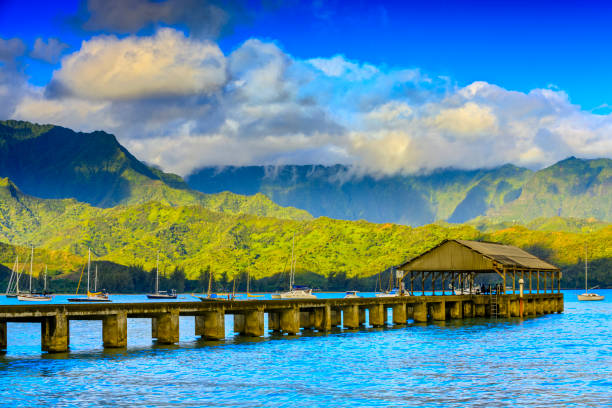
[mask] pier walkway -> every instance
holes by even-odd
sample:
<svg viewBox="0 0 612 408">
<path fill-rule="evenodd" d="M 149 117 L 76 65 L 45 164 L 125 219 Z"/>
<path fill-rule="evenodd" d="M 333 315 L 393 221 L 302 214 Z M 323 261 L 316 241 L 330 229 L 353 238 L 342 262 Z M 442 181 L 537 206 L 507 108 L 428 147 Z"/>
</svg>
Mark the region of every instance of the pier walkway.
<svg viewBox="0 0 612 408">
<path fill-rule="evenodd" d="M 538 293 L 534 294 L 524 294 L 522 302 L 518 294 L 501 294 L 496 296 L 494 305 L 490 295 L 411 296 L 333 299 L 275 300 L 224 300 L 188 302 L 100 303 L 67 304 L 0 305 L 0 351 L 7 348 L 7 322 L 41 322 L 41 350 L 49 352 L 66 352 L 69 348 L 70 320 L 102 320 L 103 346 L 109 348 L 122 348 L 127 346 L 127 318 L 152 318 L 152 336 L 161 344 L 177 343 L 179 339 L 179 316 L 195 316 L 195 334 L 207 339 L 221 340 L 225 338 L 225 315 L 234 315 L 234 332 L 247 336 L 264 336 L 264 319 L 268 318 L 268 330 L 281 333 L 298 334 L 302 328 L 328 332 L 333 327 L 356 329 L 367 324 L 374 327 L 387 326 L 388 308 L 392 309 L 392 324 L 403 325 L 410 320 L 416 322 L 439 321 L 477 317 L 517 317 L 521 314 L 529 316 L 564 312 L 563 293 Z"/>
</svg>

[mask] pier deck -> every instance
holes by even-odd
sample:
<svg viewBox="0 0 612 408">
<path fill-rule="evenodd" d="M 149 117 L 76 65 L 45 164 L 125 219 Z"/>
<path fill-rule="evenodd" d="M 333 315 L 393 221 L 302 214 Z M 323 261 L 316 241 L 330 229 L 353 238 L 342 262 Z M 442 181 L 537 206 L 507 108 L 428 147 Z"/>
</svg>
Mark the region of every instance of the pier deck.
<svg viewBox="0 0 612 408">
<path fill-rule="evenodd" d="M 505 317 L 534 316 L 552 313 L 562 313 L 564 309 L 563 294 L 558 293 L 523 294 L 522 303 L 519 294 L 482 295 L 410 296 L 375 298 L 272 300 L 223 300 L 204 302 L 163 302 L 8 305 L 0 306 L 0 351 L 7 348 L 7 322 L 41 322 L 41 347 L 44 352 L 67 352 L 69 347 L 69 328 L 71 320 L 101 320 L 103 324 L 103 347 L 118 348 L 127 347 L 127 318 L 152 318 L 152 336 L 161 344 L 171 344 L 179 341 L 179 316 L 195 316 L 195 334 L 207 339 L 219 340 L 225 338 L 225 315 L 234 315 L 234 332 L 247 336 L 263 336 L 266 314 L 268 321 L 268 330 L 282 333 L 297 334 L 303 328 L 328 331 L 333 327 L 358 328 L 366 324 L 366 309 L 369 326 L 379 327 L 387 324 L 388 309 L 392 308 L 392 323 L 398 325 L 406 324 L 409 319 L 415 322 L 439 321 L 477 317 Z"/>
</svg>

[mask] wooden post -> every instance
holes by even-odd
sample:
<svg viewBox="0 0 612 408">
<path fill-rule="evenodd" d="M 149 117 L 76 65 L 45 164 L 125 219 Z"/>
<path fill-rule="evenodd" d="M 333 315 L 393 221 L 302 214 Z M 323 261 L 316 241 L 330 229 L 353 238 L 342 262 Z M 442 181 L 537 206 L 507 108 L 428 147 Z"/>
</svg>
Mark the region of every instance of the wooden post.
<svg viewBox="0 0 612 408">
<path fill-rule="evenodd" d="M 505 294 L 506 286 L 506 268 L 503 268 L 503 282 L 502 293 Z"/>
<path fill-rule="evenodd" d="M 435 296 L 435 285 L 436 277 L 437 277 L 435 273 L 433 271 L 432 274 L 432 295 Z"/>
<path fill-rule="evenodd" d="M 445 294 L 445 283 L 446 273 L 442 273 L 442 296 L 446 295 Z"/>
<path fill-rule="evenodd" d="M 529 293 L 532 294 L 532 272 L 530 268 L 529 273 Z"/>
<path fill-rule="evenodd" d="M 514 268 L 512 271 L 512 293 L 513 295 L 516 294 L 515 285 L 515 279 L 516 271 Z"/>
<path fill-rule="evenodd" d="M 558 285 L 558 292 L 556 293 L 561 293 L 561 283 L 560 285 L 561 277 L 561 271 L 557 271 L 558 281 L 557 279 Z"/>
<path fill-rule="evenodd" d="M 414 272 L 412 271 L 410 271 L 410 295 L 412 296 L 414 295 L 413 288 Z"/>
<path fill-rule="evenodd" d="M 426 295 L 425 294 L 425 280 L 424 271 L 421 272 L 422 288 L 422 296 Z"/>
<path fill-rule="evenodd" d="M 544 286 L 543 284 L 544 289 L 543 293 L 546 294 L 547 292 L 547 274 L 545 270 L 544 273 Z"/>
<path fill-rule="evenodd" d="M 451 295 L 456 294 L 455 291 L 455 274 L 453 270 L 451 273 L 451 280 L 452 288 Z"/>
<path fill-rule="evenodd" d="M 540 290 L 540 272 L 538 269 L 537 274 L 537 280 L 536 293 L 539 294 Z"/>
</svg>

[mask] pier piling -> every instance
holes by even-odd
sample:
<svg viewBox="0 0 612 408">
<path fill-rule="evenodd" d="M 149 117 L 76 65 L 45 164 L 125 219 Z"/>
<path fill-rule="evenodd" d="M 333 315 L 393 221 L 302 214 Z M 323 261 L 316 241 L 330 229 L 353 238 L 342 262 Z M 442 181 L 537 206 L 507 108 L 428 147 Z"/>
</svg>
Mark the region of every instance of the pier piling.
<svg viewBox="0 0 612 408">
<path fill-rule="evenodd" d="M 300 322 L 300 318 L 299 309 L 297 307 L 286 309 L 281 311 L 280 316 L 280 327 L 282 331 L 291 335 L 294 335 L 300 332 L 299 324 Z"/>
<path fill-rule="evenodd" d="M 379 304 L 370 306 L 369 311 L 369 324 L 375 327 L 383 327 L 386 323 L 386 308 L 381 304 Z"/>
<path fill-rule="evenodd" d="M 179 315 L 178 310 L 174 309 L 158 315 L 156 319 L 155 329 L 157 342 L 161 344 L 173 344 L 179 342 Z"/>
<path fill-rule="evenodd" d="M 69 323 L 66 315 L 62 313 L 59 313 L 54 316 L 44 317 L 41 322 L 41 346 L 42 350 L 52 353 L 59 353 L 68 351 L 69 337 Z"/>
<path fill-rule="evenodd" d="M 104 316 L 102 320 L 103 332 L 103 346 L 106 348 L 122 348 L 127 347 L 127 313 L 124 311 L 120 311 L 116 314 Z"/>
<path fill-rule="evenodd" d="M 404 325 L 407 323 L 406 308 L 406 304 L 404 303 L 400 303 L 398 304 L 394 304 L 392 310 L 393 318 L 392 316 L 393 324 L 396 325 Z"/>
</svg>

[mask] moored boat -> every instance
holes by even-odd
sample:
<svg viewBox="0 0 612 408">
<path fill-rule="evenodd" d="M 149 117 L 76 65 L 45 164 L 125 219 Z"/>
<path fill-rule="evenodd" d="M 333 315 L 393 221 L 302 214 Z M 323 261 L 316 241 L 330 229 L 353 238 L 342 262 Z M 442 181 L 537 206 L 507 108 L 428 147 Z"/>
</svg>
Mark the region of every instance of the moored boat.
<svg viewBox="0 0 612 408">
<path fill-rule="evenodd" d="M 96 278 L 94 292 L 90 292 L 90 264 L 91 252 L 92 251 L 88 250 L 87 278 L 87 297 L 70 298 L 66 299 L 70 302 L 111 302 L 111 301 L 107 292 L 103 290 L 99 292 L 96 292 L 97 288 L 97 268 L 96 271 Z M 77 286 L 77 293 L 78 295 L 79 286 Z M 83 271 L 81 275 L 82 278 Z M 80 279 L 79 282 L 80 285 Z"/>
<path fill-rule="evenodd" d="M 359 292 L 357 291 L 346 291 L 344 298 L 360 298 L 362 297 L 358 295 Z"/>
<path fill-rule="evenodd" d="M 295 266 L 296 260 L 294 257 L 294 249 L 295 237 L 292 238 L 291 263 L 290 267 L 289 286 L 289 291 L 285 292 L 276 293 L 271 295 L 272 299 L 316 299 L 317 297 L 312 293 L 312 289 L 302 285 L 295 285 Z"/>
<path fill-rule="evenodd" d="M 588 282 L 588 245 L 585 249 L 585 293 L 577 295 L 579 301 L 597 301 L 604 300 L 604 295 L 599 295 L 595 293 L 589 293 Z M 599 288 L 596 286 L 589 289 Z"/>
<path fill-rule="evenodd" d="M 159 288 L 159 253 L 157 254 L 156 273 L 156 278 L 155 293 L 151 294 L 147 294 L 147 299 L 176 299 L 177 297 L 176 291 L 173 288 L 170 292 L 166 291 L 160 291 Z"/>
</svg>

